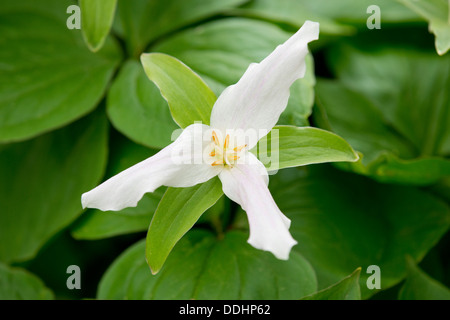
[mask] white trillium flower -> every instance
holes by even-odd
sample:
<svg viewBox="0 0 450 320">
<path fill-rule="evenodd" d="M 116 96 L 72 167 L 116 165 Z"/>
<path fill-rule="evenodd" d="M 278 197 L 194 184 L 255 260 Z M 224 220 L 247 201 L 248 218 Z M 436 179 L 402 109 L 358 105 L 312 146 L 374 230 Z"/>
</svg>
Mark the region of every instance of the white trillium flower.
<svg viewBox="0 0 450 320">
<path fill-rule="evenodd" d="M 197 123 L 188 126 L 174 142 L 151 157 L 114 176 L 89 192 L 82 194 L 82 207 L 96 208 L 104 211 L 111 210 L 117 211 L 127 207 L 135 206 L 145 193 L 152 192 L 161 186 L 178 187 L 190 187 L 207 181 L 216 176 L 221 180 L 224 193 L 246 211 L 248 217 L 250 232 L 248 243 L 259 249 L 272 252 L 277 258 L 287 260 L 291 249 L 297 243 L 289 233 L 290 221 L 278 208 L 268 189 L 268 174 L 266 168 L 249 150 L 274 127 L 288 102 L 292 83 L 305 75 L 305 59 L 308 53 L 307 43 L 318 39 L 319 23 L 306 21 L 302 28 L 261 62 L 251 64 L 238 82 L 224 90 L 213 107 L 209 126 Z"/>
</svg>

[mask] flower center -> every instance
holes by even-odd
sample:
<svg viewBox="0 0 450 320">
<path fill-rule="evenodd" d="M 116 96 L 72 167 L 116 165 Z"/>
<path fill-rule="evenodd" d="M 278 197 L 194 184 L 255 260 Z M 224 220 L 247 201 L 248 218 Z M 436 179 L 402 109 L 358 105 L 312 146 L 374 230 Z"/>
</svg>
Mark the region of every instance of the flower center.
<svg viewBox="0 0 450 320">
<path fill-rule="evenodd" d="M 244 149 L 247 145 L 238 146 L 234 147 L 230 144 L 230 136 L 231 135 L 227 134 L 223 143 L 221 143 L 215 131 L 212 131 L 212 150 L 209 155 L 214 158 L 214 160 L 211 165 L 213 166 L 224 165 L 229 165 L 231 168 L 240 157 L 239 153 Z"/>
</svg>

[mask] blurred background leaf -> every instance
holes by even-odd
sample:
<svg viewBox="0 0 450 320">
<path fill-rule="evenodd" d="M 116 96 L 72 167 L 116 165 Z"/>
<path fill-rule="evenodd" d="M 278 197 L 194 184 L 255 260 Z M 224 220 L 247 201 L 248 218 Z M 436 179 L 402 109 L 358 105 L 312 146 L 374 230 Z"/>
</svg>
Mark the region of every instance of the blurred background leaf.
<svg viewBox="0 0 450 320">
<path fill-rule="evenodd" d="M 281 211 L 292 220 L 291 233 L 298 242 L 294 249 L 302 254 L 312 265 L 316 271 L 320 290 L 339 281 L 358 267 L 366 270 L 369 265 L 378 265 L 382 271 L 382 288 L 386 289 L 400 282 L 406 274 L 405 254 L 409 254 L 417 261 L 422 259 L 425 255 L 440 239 L 450 227 L 450 210 L 444 202 L 416 188 L 376 183 L 364 177 L 341 172 L 328 165 L 316 165 L 307 167 L 282 170 L 270 180 L 270 190 Z M 366 287 L 367 274 L 362 272 L 360 281 L 362 298 L 367 298 L 375 293 Z"/>
<path fill-rule="evenodd" d="M 57 232 L 71 223 L 82 211 L 80 196 L 84 192 L 94 187 L 100 180 L 104 173 L 107 157 L 107 126 L 106 117 L 99 111 L 64 128 L 25 142 L 7 145 L 0 150 L 0 261 L 6 262 L 23 261 L 32 258 L 46 241 Z"/>
<path fill-rule="evenodd" d="M 79 30 L 69 30 L 66 26 L 66 9 L 72 2 L 68 0 L 47 0 L 45 4 L 30 0 L 19 1 L 10 1 L 3 3 L 0 9 L 0 62 L 0 74 L 0 142 L 8 142 L 28 139 L 50 130 L 64 126 L 86 114 L 97 106 L 101 99 L 120 59 L 120 54 L 115 43 L 108 41 L 103 49 L 97 54 L 92 53 L 85 47 Z"/>
<path fill-rule="evenodd" d="M 354 47 L 344 46 L 332 51 L 330 58 L 340 81 L 320 81 L 317 89 L 318 95 L 317 102 L 323 113 L 317 113 L 316 121 L 320 126 L 334 131 L 349 141 L 355 149 L 364 153 L 360 163 L 341 166 L 371 176 L 380 181 L 424 185 L 435 183 L 450 175 L 450 127 L 450 100 L 449 91 L 442 88 L 450 87 L 450 59 L 430 54 L 401 50 L 360 51 Z"/>
<path fill-rule="evenodd" d="M 197 230 L 188 233 L 176 246 L 160 273 L 153 277 L 144 258 L 145 242 L 139 242 L 126 251 L 114 262 L 101 281 L 98 293 L 98 299 L 297 299 L 315 291 L 317 287 L 314 271 L 311 266 L 300 254 L 293 252 L 289 261 L 278 260 L 269 253 L 254 249 L 246 243 L 247 235 L 236 231 L 226 234 L 224 239 L 217 239 L 211 233 Z"/>
<path fill-rule="evenodd" d="M 361 268 L 359 268 L 353 272 L 353 273 L 337 283 L 327 288 L 308 296 L 301 299 L 303 300 L 361 300 L 361 296 L 359 282 L 359 277 L 361 272 Z"/>
<path fill-rule="evenodd" d="M 149 44 L 164 35 L 169 34 L 184 27 L 194 24 L 212 17 L 247 1 L 245 0 L 167 0 L 163 1 L 157 0 L 119 0 L 118 5 L 118 18 L 115 25 L 116 32 L 125 39 L 128 52 L 133 57 L 137 58 L 146 48 Z"/>
<path fill-rule="evenodd" d="M 444 55 L 450 48 L 450 4 L 448 0 L 398 0 L 428 21 L 430 32 L 434 33 L 436 38 L 435 43 L 436 49 L 439 55 Z"/>
<path fill-rule="evenodd" d="M 416 266 L 415 261 L 408 257 L 407 261 L 408 271 L 408 275 L 404 284 L 399 294 L 399 300 L 450 300 L 450 290 L 443 285 L 437 281 L 433 279 Z"/>
<path fill-rule="evenodd" d="M 53 293 L 44 285 L 40 279 L 25 270 L 18 268 L 12 268 L 0 262 L 0 300 L 50 300 L 54 298 Z"/>
</svg>

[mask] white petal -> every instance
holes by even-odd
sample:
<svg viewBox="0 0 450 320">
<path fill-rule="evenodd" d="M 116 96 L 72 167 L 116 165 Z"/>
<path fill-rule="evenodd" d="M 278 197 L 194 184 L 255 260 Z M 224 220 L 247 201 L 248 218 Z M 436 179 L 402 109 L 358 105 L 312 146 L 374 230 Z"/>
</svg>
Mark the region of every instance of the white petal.
<svg viewBox="0 0 450 320">
<path fill-rule="evenodd" d="M 127 207 L 135 206 L 145 193 L 152 192 L 159 187 L 163 185 L 173 187 L 189 187 L 207 181 L 220 173 L 221 167 L 215 167 L 201 162 L 205 144 L 210 144 L 210 140 L 203 142 L 203 133 L 209 129 L 208 125 L 194 124 L 187 127 L 177 139 L 171 144 L 153 156 L 131 167 L 111 178 L 92 190 L 82 195 L 82 207 L 97 208 L 104 211 L 111 210 L 117 211 Z"/>
<path fill-rule="evenodd" d="M 274 201 L 267 186 L 267 177 L 261 174 L 261 170 L 262 162 L 256 165 L 248 164 L 239 164 L 232 168 L 226 168 L 218 175 L 222 183 L 224 193 L 232 200 L 239 204 L 246 212 L 248 217 L 250 229 L 250 235 L 248 242 L 254 247 L 263 250 L 272 252 L 278 259 L 287 260 L 291 249 L 297 242 L 294 240 L 289 232 L 290 220 L 285 216 L 281 212 Z"/>
<path fill-rule="evenodd" d="M 258 64 L 251 64 L 238 83 L 225 89 L 216 102 L 213 108 L 211 118 L 211 127 L 224 131 L 228 129 L 256 130 L 266 132 L 259 135 L 259 139 L 269 132 L 277 122 L 280 115 L 286 107 L 290 95 L 289 88 L 295 80 L 304 76 L 306 67 L 305 58 L 308 52 L 307 44 L 311 41 L 318 39 L 319 29 L 319 23 L 306 21 L 300 30 L 283 44 L 277 47 L 271 54 Z"/>
</svg>

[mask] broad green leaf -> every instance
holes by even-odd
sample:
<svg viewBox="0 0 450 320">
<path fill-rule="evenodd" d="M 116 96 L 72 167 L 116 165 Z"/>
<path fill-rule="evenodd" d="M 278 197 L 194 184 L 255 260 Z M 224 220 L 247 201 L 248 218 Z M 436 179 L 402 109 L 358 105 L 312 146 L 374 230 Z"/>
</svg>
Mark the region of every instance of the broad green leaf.
<svg viewBox="0 0 450 320">
<path fill-rule="evenodd" d="M 152 216 L 162 196 L 162 191 L 158 189 L 156 192 L 144 195 L 136 207 L 127 208 L 117 212 L 103 212 L 99 210 L 90 210 L 83 214 L 82 218 L 76 224 L 72 229 L 72 234 L 74 238 L 82 240 L 93 240 L 107 238 L 114 236 L 137 232 L 142 232 L 148 229 Z"/>
<path fill-rule="evenodd" d="M 435 43 L 436 49 L 439 55 L 444 55 L 450 48 L 450 2 L 446 0 L 397 0 L 402 3 L 424 18 L 429 22 L 429 30 L 434 33 L 436 37 Z"/>
<path fill-rule="evenodd" d="M 436 184 L 431 186 L 430 189 L 433 192 L 440 196 L 444 199 L 449 203 L 450 203 L 450 176 L 447 176 Z"/>
<path fill-rule="evenodd" d="M 386 122 L 411 142 L 419 156 L 450 156 L 450 126 L 446 125 L 450 122 L 450 91 L 440 89 L 450 87 L 450 56 L 439 57 L 434 54 L 422 53 L 416 51 L 387 49 L 375 51 L 363 51 L 347 46 L 343 46 L 330 53 L 330 59 L 335 67 L 338 77 L 350 88 L 365 95 L 381 113 Z"/>
<path fill-rule="evenodd" d="M 62 129 L 41 136 L 30 141 L 6 145 L 0 150 L 0 235 L 0 261 L 9 262 L 26 260 L 32 258 L 44 243 L 53 235 L 68 225 L 82 212 L 81 201 L 81 194 L 95 187 L 103 175 L 106 164 L 107 150 L 107 122 L 102 113 L 97 112 L 88 117 Z"/>
<path fill-rule="evenodd" d="M 381 24 L 386 23 L 415 22 L 420 19 L 416 14 L 396 1 L 388 0 L 357 0 L 359 1 L 349 0 L 330 1 L 328 0 L 316 0 L 312 1 L 308 0 L 298 0 L 303 3 L 307 10 L 314 13 L 317 17 L 325 17 L 339 22 L 363 24 L 365 28 L 367 20 L 373 13 L 370 9 L 368 13 L 369 7 L 375 5 L 380 8 L 381 18 Z"/>
<path fill-rule="evenodd" d="M 84 39 L 87 45 L 91 51 L 96 52 L 102 47 L 111 28 L 114 18 L 117 0 L 80 0 L 80 5 L 82 20 L 82 25 L 81 27 Z"/>
<path fill-rule="evenodd" d="M 361 271 L 361 268 L 357 268 L 353 273 L 337 283 L 327 288 L 308 296 L 301 299 L 303 300 L 361 300 L 361 295 L 359 283 L 359 279 Z"/>
<path fill-rule="evenodd" d="M 0 62 L 0 133 L 0 142 L 7 142 L 24 140 L 65 125 L 79 118 L 95 108 L 104 94 L 107 85 L 113 74 L 120 57 L 116 44 L 108 41 L 103 50 L 96 54 L 89 51 L 84 44 L 79 30 L 70 30 L 66 27 L 67 9 L 73 2 L 69 0 L 48 0 L 42 1 L 25 0 L 3 2 L 0 11 Z"/>
<path fill-rule="evenodd" d="M 168 103 L 173 118 L 180 127 L 184 128 L 199 120 L 204 124 L 209 125 L 211 111 L 216 99 L 215 95 L 197 74 L 180 61 L 175 58 L 165 54 L 155 53 L 150 54 L 143 54 L 141 57 L 141 62 L 148 77 L 157 85 L 160 90 L 162 95 Z"/>
<path fill-rule="evenodd" d="M 53 294 L 44 284 L 41 280 L 34 275 L 20 268 L 12 268 L 0 262 L 0 300 L 50 300 L 54 298 Z"/>
<path fill-rule="evenodd" d="M 112 264 L 103 277 L 100 283 L 97 298 L 102 299 L 246 299 L 297 299 L 313 292 L 318 288 L 314 271 L 308 262 L 297 252 L 292 252 L 289 261 L 278 260 L 269 253 L 255 249 L 246 243 L 248 235 L 243 233 L 234 231 L 225 234 L 224 239 L 218 239 L 209 232 L 196 230 L 191 232 L 179 242 L 168 259 L 166 264 L 159 274 L 152 275 L 144 258 L 144 242 L 139 242 L 127 250 Z"/>
<path fill-rule="evenodd" d="M 229 18 L 208 23 L 201 26 L 178 33 L 152 48 L 153 51 L 163 52 L 175 57 L 182 61 L 196 72 L 207 83 L 217 96 L 228 86 L 237 82 L 251 63 L 260 62 L 278 46 L 283 43 L 292 35 L 271 24 L 265 22 L 240 18 Z M 298 125 L 308 125 L 307 119 L 310 114 L 314 100 L 314 88 L 315 81 L 313 69 L 313 59 L 310 57 L 306 59 L 307 64 L 305 77 L 296 81 L 291 87 L 291 94 L 287 108 L 281 117 L 279 124 Z"/>
<path fill-rule="evenodd" d="M 406 280 L 404 284 L 399 293 L 399 300 L 450 300 L 450 290 L 442 284 L 432 278 L 421 270 L 410 257 L 407 258 L 408 274 Z"/>
<path fill-rule="evenodd" d="M 450 174 L 450 160 L 434 156 L 417 156 L 417 150 L 410 141 L 394 130 L 390 124 L 384 119 L 380 111 L 374 106 L 372 102 L 360 94 L 347 88 L 340 83 L 331 81 L 319 81 L 317 87 L 318 105 L 326 111 L 326 120 L 316 114 L 315 120 L 322 127 L 333 131 L 343 137 L 357 150 L 363 154 L 360 161 L 356 163 L 345 163 L 338 166 L 364 175 L 368 175 L 380 181 L 424 185 L 435 183 Z M 347 118 L 347 114 L 353 114 L 351 118 Z"/>
<path fill-rule="evenodd" d="M 358 156 L 347 142 L 339 136 L 327 131 L 310 127 L 275 126 L 267 136 L 260 140 L 257 146 L 251 150 L 270 170 L 276 170 L 289 167 L 293 167 L 316 163 L 346 161 L 358 161 Z"/>
<path fill-rule="evenodd" d="M 206 210 L 216 203 L 223 194 L 221 182 L 218 178 L 214 178 L 209 181 L 189 188 L 168 188 L 160 202 L 150 224 L 147 235 L 146 259 L 153 273 L 156 274 L 162 267 L 170 252 L 178 241 L 195 223 Z"/>
<path fill-rule="evenodd" d="M 167 0 L 163 1 L 159 0 L 119 0 L 118 5 L 118 17 L 116 25 L 116 29 L 120 35 L 124 37 L 126 41 L 128 51 L 132 56 L 137 57 L 143 52 L 149 43 L 163 36 L 171 33 L 186 26 L 200 22 L 230 9 L 242 3 L 246 2 L 246 0 Z"/>
<path fill-rule="evenodd" d="M 298 242 L 294 249 L 302 254 L 313 266 L 317 273 L 320 290 L 337 282 L 360 266 L 363 271 L 360 282 L 362 298 L 367 298 L 377 291 L 367 289 L 366 282 L 369 275 L 364 272 L 371 265 L 378 265 L 381 269 L 381 288 L 386 289 L 400 282 L 406 275 L 405 255 L 411 255 L 416 261 L 422 259 L 447 231 L 450 225 L 450 210 L 446 204 L 434 196 L 415 188 L 377 183 L 364 177 L 339 171 L 328 165 L 317 165 L 305 167 L 281 170 L 277 175 L 271 177 L 269 187 L 275 201 L 283 213 L 292 221 L 290 229 L 292 235 Z"/>
<path fill-rule="evenodd" d="M 132 140 L 149 147 L 158 148 L 162 148 L 168 145 L 171 141 L 172 132 L 178 128 L 173 120 L 166 102 L 158 89 L 147 77 L 141 64 L 136 61 L 127 61 L 123 66 L 118 76 L 115 80 L 108 93 L 107 106 L 107 110 L 108 116 L 115 128 L 120 131 Z"/>
<path fill-rule="evenodd" d="M 302 26 L 304 22 L 308 20 L 315 21 L 320 23 L 321 34 L 346 34 L 354 32 L 353 28 L 340 24 L 325 15 L 316 14 L 317 10 L 311 10 L 308 1 L 300 0 L 279 0 L 275 1 L 269 0 L 253 0 L 255 1 L 250 1 L 238 8 L 231 10 L 230 13 L 242 16 L 258 18 L 277 22 L 286 23 L 298 29 Z M 337 4 L 334 8 L 340 8 Z M 327 2 L 327 6 L 331 5 Z"/>
<path fill-rule="evenodd" d="M 161 187 L 154 192 L 145 194 L 136 207 L 131 207 L 118 211 L 113 211 L 103 212 L 99 210 L 88 210 L 76 223 L 72 228 L 72 235 L 78 239 L 100 239 L 123 234 L 143 231 L 147 230 L 154 212 L 164 192 L 165 188 Z M 147 158 L 154 155 L 156 151 L 135 144 L 124 138 L 116 138 L 113 145 L 111 145 L 110 157 L 105 180 L 113 176 Z"/>
</svg>

